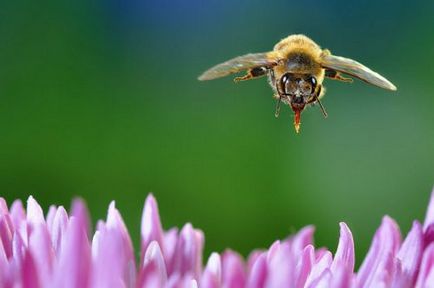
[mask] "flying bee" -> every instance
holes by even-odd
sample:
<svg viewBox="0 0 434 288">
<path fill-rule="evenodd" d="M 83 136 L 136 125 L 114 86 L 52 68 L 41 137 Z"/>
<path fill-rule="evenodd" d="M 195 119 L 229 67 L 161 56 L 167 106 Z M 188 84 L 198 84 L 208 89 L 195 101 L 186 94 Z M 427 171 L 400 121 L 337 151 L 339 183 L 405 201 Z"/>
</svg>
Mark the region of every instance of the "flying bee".
<svg viewBox="0 0 434 288">
<path fill-rule="evenodd" d="M 237 82 L 267 76 L 274 93 L 273 97 L 277 100 L 275 116 L 279 116 L 281 102 L 291 107 L 294 113 L 294 123 L 295 131 L 299 133 L 301 120 L 300 119 L 302 111 L 309 105 L 318 104 L 325 118 L 327 117 L 327 112 L 320 101 L 326 92 L 323 83 L 325 77 L 335 80 L 352 83 L 353 79 L 343 76 L 348 75 L 382 88 L 395 91 L 396 87 L 388 80 L 360 63 L 348 58 L 332 55 L 329 50 L 320 48 L 314 41 L 303 35 L 290 35 L 279 42 L 275 45 L 273 51 L 262 53 L 252 53 L 234 58 L 211 68 L 199 76 L 198 80 L 210 80 L 247 70 L 246 75 L 233 79 Z"/>
</svg>

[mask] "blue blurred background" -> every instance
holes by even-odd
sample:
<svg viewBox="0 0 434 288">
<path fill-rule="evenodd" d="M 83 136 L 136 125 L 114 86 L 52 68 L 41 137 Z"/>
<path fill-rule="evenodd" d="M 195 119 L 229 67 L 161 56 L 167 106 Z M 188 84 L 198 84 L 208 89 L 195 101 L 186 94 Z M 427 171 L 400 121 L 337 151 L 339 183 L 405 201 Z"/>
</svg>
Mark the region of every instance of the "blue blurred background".
<svg viewBox="0 0 434 288">
<path fill-rule="evenodd" d="M 206 254 L 229 247 L 247 255 L 252 248 L 267 246 L 308 224 L 316 225 L 316 244 L 336 249 L 339 221 L 346 221 L 354 233 L 359 264 L 383 215 L 388 214 L 399 222 L 403 233 L 407 233 L 413 219 L 423 219 L 430 192 L 434 183 L 434 1 L 235 1 L 125 0 L 81 1 L 1 1 L 0 7 L 0 194 L 10 202 L 16 198 L 26 199 L 32 193 L 46 210 L 51 203 L 68 206 L 72 198 L 80 195 L 87 201 L 93 220 L 104 217 L 110 200 L 115 199 L 138 248 L 140 220 L 144 199 L 151 190 L 158 199 L 164 227 L 180 226 L 189 221 L 206 232 Z M 264 78 L 233 85 L 231 77 L 209 82 L 198 82 L 197 76 L 212 65 L 245 53 L 268 51 L 282 38 L 293 33 L 304 33 L 336 54 L 356 59 L 384 75 L 398 86 L 398 91 L 393 93 L 356 81 L 352 84 L 326 81 L 328 92 L 323 101 L 330 116 L 325 121 L 317 107 L 304 112 L 301 135 L 294 134 L 290 109 L 283 109 L 279 119 L 275 119 L 272 93 Z"/>
</svg>

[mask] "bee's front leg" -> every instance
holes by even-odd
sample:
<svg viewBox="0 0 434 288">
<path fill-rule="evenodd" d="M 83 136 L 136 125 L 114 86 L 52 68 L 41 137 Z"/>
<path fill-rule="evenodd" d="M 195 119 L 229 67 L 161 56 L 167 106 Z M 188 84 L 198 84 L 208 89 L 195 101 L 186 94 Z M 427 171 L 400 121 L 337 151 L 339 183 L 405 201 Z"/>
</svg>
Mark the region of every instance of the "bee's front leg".
<svg viewBox="0 0 434 288">
<path fill-rule="evenodd" d="M 254 67 L 256 68 L 249 69 L 246 75 L 239 77 L 234 78 L 234 82 L 236 82 L 248 80 L 255 78 L 257 78 L 263 76 L 267 74 L 268 70 L 266 67 Z"/>
<path fill-rule="evenodd" d="M 279 99 L 277 100 L 276 104 L 275 113 L 275 117 L 278 118 L 280 113 L 280 105 L 282 100 L 282 96 L 277 94 L 277 96 L 275 93 L 274 97 Z"/>
<path fill-rule="evenodd" d="M 275 93 L 273 96 L 273 98 L 277 99 L 275 111 L 275 117 L 278 118 L 280 113 L 280 108 L 282 100 L 283 97 L 287 97 L 288 96 L 286 93 L 282 92 L 280 88 L 279 89 L 279 84 L 275 77 L 273 69 L 269 69 L 269 79 L 270 83 L 273 88 L 275 92 Z"/>
</svg>

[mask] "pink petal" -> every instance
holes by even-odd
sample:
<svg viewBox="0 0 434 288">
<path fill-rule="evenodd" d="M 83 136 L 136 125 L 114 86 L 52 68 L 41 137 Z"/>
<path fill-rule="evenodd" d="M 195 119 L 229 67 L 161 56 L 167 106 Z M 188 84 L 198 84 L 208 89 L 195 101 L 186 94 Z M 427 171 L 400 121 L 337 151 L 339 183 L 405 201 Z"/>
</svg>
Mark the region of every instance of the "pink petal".
<svg viewBox="0 0 434 288">
<path fill-rule="evenodd" d="M 143 267 L 145 267 L 151 263 L 151 261 L 156 269 L 155 272 L 159 277 L 159 283 L 163 284 L 164 286 L 167 281 L 167 271 L 162 252 L 157 241 L 152 241 L 148 246 L 148 248 L 145 253 Z"/>
<path fill-rule="evenodd" d="M 400 264 L 400 265 L 395 274 L 394 281 L 394 287 L 412 287 L 414 284 L 416 279 L 417 273 L 419 270 L 423 249 L 424 249 L 422 225 L 419 222 L 415 221 L 411 230 L 408 234 L 401 247 L 397 255 L 397 258 Z"/>
<path fill-rule="evenodd" d="M 0 197 L 0 215 L 9 214 L 9 212 L 7 204 L 4 198 Z"/>
<path fill-rule="evenodd" d="M 265 252 L 261 250 L 255 250 L 251 252 L 247 259 L 247 274 L 251 274 L 251 273 L 253 266 L 258 258 Z"/>
<path fill-rule="evenodd" d="M 434 272 L 432 271 L 431 270 L 425 281 L 425 286 L 423 287 L 427 288 L 431 288 L 434 287 Z"/>
<path fill-rule="evenodd" d="M 54 287 L 71 288 L 81 287 L 86 288 L 90 284 L 91 266 L 90 247 L 86 232 L 86 227 L 82 227 L 83 221 L 79 220 L 72 216 L 69 221 L 68 225 L 62 245 L 62 248 L 54 274 Z"/>
<path fill-rule="evenodd" d="M 423 227 L 424 231 L 425 230 L 432 224 L 434 224 L 434 190 L 433 190 L 430 198 L 428 208 L 426 214 L 425 221 Z"/>
<path fill-rule="evenodd" d="M 314 247 L 311 245 L 307 245 L 304 250 L 298 265 L 297 264 L 296 276 L 297 279 L 296 284 L 297 282 L 296 287 L 304 287 L 305 284 L 308 276 L 312 268 L 314 260 Z M 291 282 L 286 282 L 289 283 Z"/>
<path fill-rule="evenodd" d="M 312 283 L 316 283 L 324 271 L 327 269 L 330 269 L 332 262 L 333 261 L 331 252 L 327 251 L 325 251 L 319 259 L 317 259 L 315 263 L 314 263 L 306 281 L 305 287 L 310 287 Z"/>
<path fill-rule="evenodd" d="M 68 216 L 66 210 L 65 210 L 62 206 L 58 207 L 53 218 L 50 231 L 51 239 L 54 251 L 58 256 L 61 250 L 61 245 L 63 242 L 63 238 L 65 237 L 65 233 L 67 228 L 68 220 Z"/>
<path fill-rule="evenodd" d="M 225 288 L 233 288 L 244 287 L 246 283 L 246 274 L 242 258 L 237 253 L 230 250 L 227 250 L 222 257 L 222 283 Z"/>
<path fill-rule="evenodd" d="M 346 266 L 348 271 L 353 272 L 354 268 L 355 255 L 354 252 L 354 244 L 352 234 L 348 227 L 345 223 L 341 222 L 340 225 L 340 235 L 338 247 L 331 267 L 332 275 L 336 272 L 336 265 L 342 266 Z"/>
<path fill-rule="evenodd" d="M 30 195 L 27 201 L 27 222 L 33 224 L 45 224 L 45 221 L 42 209 L 35 199 L 31 196 Z"/>
<path fill-rule="evenodd" d="M 266 255 L 263 253 L 257 257 L 256 260 L 252 266 L 251 270 L 248 276 L 247 284 L 246 288 L 261 288 L 265 287 L 265 283 L 267 280 L 267 276 L 268 270 L 266 260 Z"/>
<path fill-rule="evenodd" d="M 42 287 L 39 283 L 38 275 L 35 262 L 30 252 L 27 252 L 24 258 L 23 264 L 22 267 L 22 277 L 21 275 L 22 283 L 22 287 L 29 288 L 35 288 Z"/>
<path fill-rule="evenodd" d="M 6 256 L 8 258 L 12 257 L 12 247 L 13 227 L 12 221 L 10 218 L 9 214 L 0 214 L 0 240 L 2 243 L 3 249 Z"/>
<path fill-rule="evenodd" d="M 205 269 L 207 271 L 214 275 L 215 275 L 216 279 L 218 279 L 218 282 L 221 282 L 222 272 L 222 268 L 220 255 L 214 252 L 214 253 L 211 254 L 209 258 L 206 266 Z"/>
<path fill-rule="evenodd" d="M 46 287 L 50 283 L 53 266 L 54 254 L 51 243 L 51 239 L 45 224 L 36 224 L 33 229 L 29 237 L 29 250 L 33 256 L 33 260 L 36 265 L 36 270 L 39 275 L 39 279 L 41 282 L 42 286 Z"/>
<path fill-rule="evenodd" d="M 176 273 L 172 275 L 171 275 L 165 287 L 166 288 L 197 288 L 197 284 L 196 280 L 192 279 L 192 276 L 187 274 L 182 277 L 178 274 Z"/>
<path fill-rule="evenodd" d="M 46 218 L 46 222 L 48 230 L 51 231 L 53 222 L 54 220 L 55 215 L 57 211 L 57 207 L 53 205 L 52 204 L 49 208 Z"/>
<path fill-rule="evenodd" d="M 358 287 L 377 287 L 373 285 L 390 285 L 394 274 L 395 262 L 395 258 L 400 242 L 400 233 L 397 225 L 394 220 L 387 216 L 385 216 L 380 227 L 375 234 L 374 239 L 367 255 L 357 275 L 357 283 Z"/>
<path fill-rule="evenodd" d="M 166 288 L 184 288 L 185 284 L 186 283 L 181 283 L 183 282 L 183 278 L 178 274 L 176 273 L 172 275 L 171 275 L 169 279 L 168 278 L 167 283 L 165 287 Z"/>
<path fill-rule="evenodd" d="M 122 251 L 125 262 L 124 265 L 124 272 L 126 281 L 126 285 L 129 287 L 133 286 L 134 283 L 136 267 L 135 266 L 135 260 L 132 242 L 125 224 L 119 212 L 115 207 L 115 202 L 113 201 L 109 204 L 109 209 L 107 219 L 107 229 L 114 230 L 118 233 L 122 240 Z"/>
<path fill-rule="evenodd" d="M 12 244 L 13 254 L 13 258 L 15 262 L 19 265 L 21 265 L 21 264 L 24 259 L 27 248 L 19 233 L 15 233 L 13 237 Z"/>
<path fill-rule="evenodd" d="M 87 238 L 91 237 L 90 236 L 90 222 L 88 213 L 86 205 L 84 201 L 80 199 L 75 199 L 72 204 L 71 212 L 71 216 L 75 217 L 76 221 L 77 221 L 79 226 L 85 231 Z"/>
<path fill-rule="evenodd" d="M 9 263 L 6 254 L 5 254 L 2 242 L 0 240 L 0 287 L 7 287 L 8 282 L 8 278 L 10 278 L 8 274 L 9 270 Z"/>
<path fill-rule="evenodd" d="M 200 287 L 207 288 L 219 288 L 221 284 L 221 274 L 222 276 L 221 267 L 221 261 L 220 256 L 216 253 L 212 253 L 208 261 L 203 274 Z"/>
<path fill-rule="evenodd" d="M 434 242 L 434 223 L 432 224 L 431 224 L 425 229 L 424 230 L 424 240 L 425 246 L 429 245 L 429 244 Z"/>
<path fill-rule="evenodd" d="M 10 212 L 11 217 L 14 227 L 19 227 L 21 223 L 22 222 L 26 220 L 26 214 L 24 210 L 22 202 L 18 199 L 13 202 L 11 207 Z"/>
<path fill-rule="evenodd" d="M 342 262 L 338 262 L 336 265 L 335 263 L 334 270 L 330 272 L 332 272 L 332 277 L 330 285 L 330 287 L 347 288 L 349 288 L 353 286 L 353 282 L 354 276 L 353 270 L 348 267 L 347 263 Z"/>
<path fill-rule="evenodd" d="M 312 245 L 313 243 L 313 236 L 315 229 L 313 226 L 307 226 L 302 229 L 296 234 L 290 238 L 289 239 L 289 240 L 291 244 L 291 248 L 292 252 L 297 259 L 303 251 L 306 246 L 308 245 Z"/>
<path fill-rule="evenodd" d="M 274 255 L 267 264 L 268 264 L 268 270 L 266 282 L 266 287 L 284 287 L 289 283 L 296 283 L 296 276 L 295 272 L 296 260 L 291 248 L 290 244 L 287 242 L 283 242 L 275 252 Z M 253 270 L 252 273 L 256 273 Z"/>
<path fill-rule="evenodd" d="M 330 286 L 330 285 L 332 278 L 332 274 L 330 270 L 329 269 L 325 269 L 321 274 L 315 281 L 310 284 L 309 288 L 328 288 L 333 286 Z M 340 288 L 342 287 L 338 287 L 336 288 Z"/>
<path fill-rule="evenodd" d="M 425 250 L 423 254 L 422 260 L 419 273 L 417 279 L 415 287 L 417 288 L 428 287 L 433 287 L 434 279 L 434 243 L 431 243 Z"/>
<path fill-rule="evenodd" d="M 220 288 L 220 287 L 218 280 L 214 277 L 216 276 L 212 274 L 208 271 L 205 271 L 202 277 L 200 288 Z"/>
<path fill-rule="evenodd" d="M 320 247 L 315 250 L 315 259 L 317 260 L 323 257 L 323 255 L 329 252 L 329 250 L 328 249 L 324 247 Z"/>
<path fill-rule="evenodd" d="M 164 245 L 165 249 L 164 254 L 165 263 L 167 263 L 168 270 L 172 269 L 173 266 L 176 261 L 175 260 L 176 254 L 175 256 L 176 250 L 176 248 L 178 240 L 178 229 L 176 228 L 172 228 L 164 234 Z"/>
<path fill-rule="evenodd" d="M 190 282 L 188 287 L 185 288 L 198 288 L 198 285 L 196 280 L 194 279 L 193 278 Z"/>
<path fill-rule="evenodd" d="M 203 234 L 201 231 L 193 229 L 192 225 L 188 222 L 182 229 L 180 235 L 179 235 L 175 253 L 175 257 L 174 261 L 169 268 L 169 275 L 175 272 L 179 272 L 181 276 L 187 273 L 192 274 L 194 278 L 198 278 L 201 272 L 202 258 L 202 254 L 204 238 Z"/>
<path fill-rule="evenodd" d="M 92 243 L 92 255 L 94 267 L 93 270 L 94 272 L 93 287 L 107 287 L 113 285 L 117 287 L 133 287 L 135 284 L 135 263 L 132 245 L 127 229 L 119 212 L 115 206 L 115 202 L 110 202 L 107 218 L 107 223 L 100 221 L 98 223 L 98 229 L 94 236 Z M 108 265 L 105 263 L 112 263 L 114 264 Z"/>
<path fill-rule="evenodd" d="M 149 194 L 146 199 L 142 216 L 141 227 L 141 244 L 142 262 L 143 260 L 144 254 L 149 244 L 153 241 L 157 241 L 160 247 L 164 254 L 165 249 L 163 241 L 163 231 L 159 215 L 157 203 L 153 195 Z"/>
<path fill-rule="evenodd" d="M 140 270 L 138 278 L 136 287 L 139 288 L 151 288 L 149 287 L 161 288 L 163 287 L 163 283 L 161 283 L 161 275 L 160 275 L 155 262 L 151 261 L 145 266 Z"/>
<path fill-rule="evenodd" d="M 267 257 L 267 262 L 269 263 L 275 256 L 277 252 L 278 251 L 279 251 L 281 243 L 280 240 L 276 240 L 270 247 L 266 253 Z"/>
<path fill-rule="evenodd" d="M 92 247 L 92 256 L 93 260 L 92 275 L 93 273 L 92 282 L 92 287 L 109 287 L 112 285 L 115 287 L 126 287 L 126 281 L 124 272 L 124 268 L 126 267 L 125 258 L 121 236 L 117 231 L 99 227 L 102 229 L 98 231 L 98 236 L 94 237 L 92 244 L 96 244 L 96 247 Z"/>
</svg>

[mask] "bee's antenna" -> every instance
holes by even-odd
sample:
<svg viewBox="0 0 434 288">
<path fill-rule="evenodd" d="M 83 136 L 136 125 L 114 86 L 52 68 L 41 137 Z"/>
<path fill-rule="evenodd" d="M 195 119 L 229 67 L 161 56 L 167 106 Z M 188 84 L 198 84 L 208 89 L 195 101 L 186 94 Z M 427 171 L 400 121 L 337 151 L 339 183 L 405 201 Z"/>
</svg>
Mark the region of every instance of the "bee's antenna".
<svg viewBox="0 0 434 288">
<path fill-rule="evenodd" d="M 322 104 L 318 97 L 316 97 L 316 100 L 318 103 L 324 116 L 325 119 L 326 117 L 327 119 L 328 115 L 326 111 L 325 108 Z"/>
<path fill-rule="evenodd" d="M 279 99 L 277 101 L 275 112 L 275 117 L 278 118 L 280 113 L 280 109 L 281 99 L 282 98 L 279 94 Z"/>
</svg>

